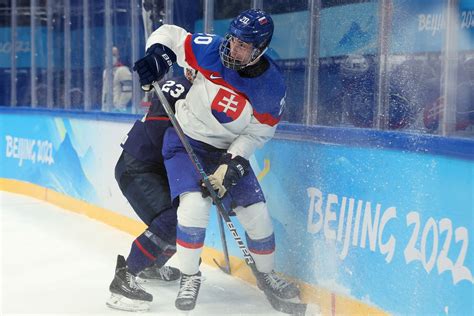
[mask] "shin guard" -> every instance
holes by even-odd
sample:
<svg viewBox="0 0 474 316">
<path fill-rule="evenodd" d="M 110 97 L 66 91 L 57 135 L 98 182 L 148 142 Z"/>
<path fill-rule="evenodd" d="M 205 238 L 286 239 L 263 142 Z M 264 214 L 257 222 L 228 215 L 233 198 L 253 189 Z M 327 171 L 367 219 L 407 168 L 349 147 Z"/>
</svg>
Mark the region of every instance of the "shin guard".
<svg viewBox="0 0 474 316">
<path fill-rule="evenodd" d="M 206 229 L 197 227 L 187 227 L 178 225 L 177 236 L 177 250 L 179 259 L 180 269 L 182 273 L 189 275 L 193 275 L 199 272 L 199 262 L 202 249 L 204 242 Z"/>
</svg>

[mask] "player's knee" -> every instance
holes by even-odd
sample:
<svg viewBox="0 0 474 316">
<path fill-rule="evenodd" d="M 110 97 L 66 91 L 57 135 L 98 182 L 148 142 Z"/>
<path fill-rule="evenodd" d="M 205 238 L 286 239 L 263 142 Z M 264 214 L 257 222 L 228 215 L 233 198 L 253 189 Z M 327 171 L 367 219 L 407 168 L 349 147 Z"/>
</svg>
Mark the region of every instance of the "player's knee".
<svg viewBox="0 0 474 316">
<path fill-rule="evenodd" d="M 201 193 L 199 192 L 189 192 L 180 195 L 180 203 L 178 209 L 178 223 L 183 226 L 191 227 L 195 227 L 206 228 L 208 223 L 211 204 L 210 198 L 202 198 Z"/>
<path fill-rule="evenodd" d="M 241 223 L 249 237 L 255 240 L 262 239 L 268 237 L 273 234 L 273 227 L 271 219 L 269 215 L 266 203 L 262 202 L 259 202 L 246 207 L 237 207 L 235 211 L 240 223 Z"/>
</svg>

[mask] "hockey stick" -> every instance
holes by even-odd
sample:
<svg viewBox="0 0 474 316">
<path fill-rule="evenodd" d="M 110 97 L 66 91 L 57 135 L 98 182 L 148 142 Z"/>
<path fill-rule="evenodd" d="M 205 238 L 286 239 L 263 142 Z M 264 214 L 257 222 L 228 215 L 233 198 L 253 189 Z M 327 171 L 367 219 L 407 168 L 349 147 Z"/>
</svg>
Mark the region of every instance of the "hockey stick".
<svg viewBox="0 0 474 316">
<path fill-rule="evenodd" d="M 226 266 L 222 266 L 218 263 L 216 259 L 213 258 L 214 263 L 224 272 L 228 274 L 231 274 L 231 269 L 228 251 L 226 239 L 223 224 L 223 219 L 218 210 L 217 212 L 217 220 L 219 225 L 219 229 L 221 238 L 221 242 L 223 247 L 224 257 L 225 263 L 226 261 Z"/>
<path fill-rule="evenodd" d="M 200 163 L 198 158 L 186 137 L 169 104 L 162 91 L 160 86 L 157 82 L 153 82 L 154 90 L 161 102 L 184 147 L 194 166 L 199 173 L 215 205 L 242 253 L 247 264 L 251 269 L 256 278 L 258 283 L 263 286 L 263 292 L 274 309 L 287 314 L 300 315 L 304 315 L 307 308 L 307 304 L 290 302 L 282 300 L 276 296 L 266 287 L 264 285 L 263 275 L 258 271 L 254 260 L 232 222 L 225 207 L 210 183 L 208 176 Z"/>
</svg>

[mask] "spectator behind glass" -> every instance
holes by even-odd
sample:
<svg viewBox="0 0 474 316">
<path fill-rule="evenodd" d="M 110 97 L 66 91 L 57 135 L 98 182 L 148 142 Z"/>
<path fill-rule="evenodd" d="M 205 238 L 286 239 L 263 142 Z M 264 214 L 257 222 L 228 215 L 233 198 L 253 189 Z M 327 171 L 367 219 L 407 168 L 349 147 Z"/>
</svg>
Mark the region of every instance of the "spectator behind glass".
<svg viewBox="0 0 474 316">
<path fill-rule="evenodd" d="M 112 101 L 112 108 L 108 109 L 107 100 L 108 102 L 108 94 L 107 69 L 103 70 L 102 103 L 102 111 L 127 112 L 130 107 L 130 103 L 132 96 L 132 75 L 130 69 L 121 62 L 118 48 L 114 46 L 112 49 L 113 62 L 112 75 L 113 80 L 112 87 L 113 94 Z"/>
</svg>

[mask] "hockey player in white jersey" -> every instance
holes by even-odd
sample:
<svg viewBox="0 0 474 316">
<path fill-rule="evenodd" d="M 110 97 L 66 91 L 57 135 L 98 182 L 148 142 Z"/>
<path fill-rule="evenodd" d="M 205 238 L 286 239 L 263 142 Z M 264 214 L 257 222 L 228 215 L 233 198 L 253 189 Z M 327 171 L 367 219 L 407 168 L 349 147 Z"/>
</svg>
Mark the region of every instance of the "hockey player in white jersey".
<svg viewBox="0 0 474 316">
<path fill-rule="evenodd" d="M 273 34 L 273 20 L 264 11 L 251 9 L 243 12 L 231 22 L 228 33 L 225 38 L 219 36 L 199 33 L 191 35 L 178 26 L 164 25 L 151 34 L 147 42 L 147 55 L 135 63 L 143 90 L 152 90 L 151 83 L 162 78 L 173 63 L 197 70 L 198 74 L 186 98 L 176 102 L 176 116 L 209 178 L 212 185 L 228 209 L 232 207 L 241 224 L 245 228 L 248 247 L 265 284 L 258 284 L 260 288 L 265 287 L 282 299 L 290 299 L 300 296 L 298 287 L 282 278 L 274 272 L 275 241 L 272 224 L 261 188 L 248 160 L 255 150 L 272 138 L 283 111 L 286 88 L 282 75 L 273 60 L 265 54 Z M 201 282 L 201 273 L 199 269 L 199 260 L 203 245 L 212 201 L 200 183 L 200 176 L 194 168 L 174 129 L 170 127 L 164 137 L 163 151 L 173 202 L 178 203 L 177 254 L 182 275 L 175 305 L 179 310 L 192 310 L 195 306 Z"/>
</svg>

